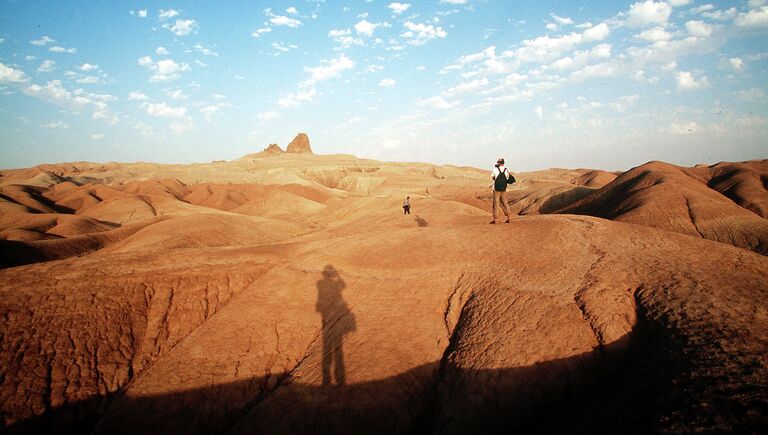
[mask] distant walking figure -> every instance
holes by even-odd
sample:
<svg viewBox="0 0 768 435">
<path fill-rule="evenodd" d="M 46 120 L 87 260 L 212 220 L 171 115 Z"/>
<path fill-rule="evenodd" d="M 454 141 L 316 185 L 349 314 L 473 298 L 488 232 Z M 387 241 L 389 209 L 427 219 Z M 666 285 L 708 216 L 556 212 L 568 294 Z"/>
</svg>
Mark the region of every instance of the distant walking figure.
<svg viewBox="0 0 768 435">
<path fill-rule="evenodd" d="M 410 205 L 409 196 L 407 196 L 403 203 L 403 206 L 404 214 L 410 214 Z"/>
<path fill-rule="evenodd" d="M 355 318 L 342 297 L 342 292 L 346 285 L 332 265 L 326 265 L 322 273 L 323 277 L 317 283 L 317 296 L 316 311 L 322 314 L 322 385 L 327 386 L 332 383 L 331 370 L 333 365 L 334 377 L 337 385 L 342 386 L 346 384 L 343 348 L 343 336 L 356 330 Z"/>
<path fill-rule="evenodd" d="M 493 219 L 490 223 L 495 225 L 498 221 L 498 211 L 500 206 L 506 217 L 506 223 L 510 223 L 510 213 L 506 195 L 507 185 L 515 181 L 506 168 L 504 158 L 499 158 L 491 174 L 494 182 L 493 187 Z"/>
</svg>

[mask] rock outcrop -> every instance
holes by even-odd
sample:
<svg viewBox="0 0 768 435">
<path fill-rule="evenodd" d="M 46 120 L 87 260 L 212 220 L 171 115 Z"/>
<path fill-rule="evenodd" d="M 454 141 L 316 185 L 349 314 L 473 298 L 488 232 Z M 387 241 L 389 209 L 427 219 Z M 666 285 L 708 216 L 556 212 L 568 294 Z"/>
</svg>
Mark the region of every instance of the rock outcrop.
<svg viewBox="0 0 768 435">
<path fill-rule="evenodd" d="M 308 136 L 304 133 L 299 133 L 291 142 L 287 147 L 287 153 L 307 153 L 312 154 L 310 143 Z"/>
<path fill-rule="evenodd" d="M 286 151 L 284 151 L 276 144 L 270 144 L 265 150 L 259 154 L 267 156 L 278 155 L 282 154 Z"/>
</svg>

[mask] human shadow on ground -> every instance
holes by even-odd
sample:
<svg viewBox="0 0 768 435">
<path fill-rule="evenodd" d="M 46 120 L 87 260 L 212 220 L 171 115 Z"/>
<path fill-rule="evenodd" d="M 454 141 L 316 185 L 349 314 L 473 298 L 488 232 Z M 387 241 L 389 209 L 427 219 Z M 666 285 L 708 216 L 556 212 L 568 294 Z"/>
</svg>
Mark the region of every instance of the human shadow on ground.
<svg viewBox="0 0 768 435">
<path fill-rule="evenodd" d="M 346 385 L 346 377 L 343 348 L 344 336 L 354 331 L 356 327 L 354 315 L 350 310 L 342 295 L 342 291 L 346 288 L 346 284 L 334 267 L 330 265 L 326 265 L 322 273 L 322 277 L 317 283 L 317 294 L 316 311 L 321 314 L 322 347 L 322 386 L 332 385 L 334 378 L 336 385 Z M 333 367 L 333 379 L 330 373 Z"/>
<path fill-rule="evenodd" d="M 415 220 L 419 227 L 425 227 L 429 226 L 428 222 L 424 219 L 417 215 L 415 216 Z"/>
<path fill-rule="evenodd" d="M 768 419 L 757 401 L 746 403 L 737 398 L 710 396 L 711 384 L 688 376 L 690 365 L 682 344 L 664 324 L 647 318 L 638 310 L 638 322 L 633 332 L 612 343 L 581 354 L 526 366 L 497 369 L 476 369 L 458 366 L 454 363 L 457 346 L 452 340 L 441 360 L 418 366 L 388 378 L 355 383 L 322 386 L 305 384 L 290 374 L 253 377 L 236 382 L 142 397 L 133 397 L 120 394 L 97 398 L 64 406 L 5 428 L 10 433 L 101 433 L 158 434 L 175 433 L 196 434 L 241 433 L 245 434 L 340 433 L 632 433 L 721 431 L 757 433 L 768 424 Z M 317 289 L 342 290 L 340 280 L 324 273 Z M 743 394 L 760 394 L 759 385 L 750 392 L 745 384 Z M 344 312 L 337 303 L 334 313 Z M 708 407 L 697 407 L 704 400 Z M 331 294 L 331 302 L 340 300 Z"/>
</svg>

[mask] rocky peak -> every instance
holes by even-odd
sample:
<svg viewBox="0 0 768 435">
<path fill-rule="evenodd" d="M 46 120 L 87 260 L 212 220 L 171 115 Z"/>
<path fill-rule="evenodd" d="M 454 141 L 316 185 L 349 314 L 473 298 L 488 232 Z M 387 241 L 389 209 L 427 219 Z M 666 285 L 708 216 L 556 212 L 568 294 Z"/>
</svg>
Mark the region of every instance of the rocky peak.
<svg viewBox="0 0 768 435">
<path fill-rule="evenodd" d="M 307 153 L 312 154 L 312 152 L 308 136 L 304 133 L 299 133 L 291 142 L 287 147 L 287 153 Z"/>
<path fill-rule="evenodd" d="M 266 155 L 278 155 L 284 153 L 284 151 L 276 144 L 270 144 L 265 150 L 261 152 L 261 154 Z"/>
</svg>

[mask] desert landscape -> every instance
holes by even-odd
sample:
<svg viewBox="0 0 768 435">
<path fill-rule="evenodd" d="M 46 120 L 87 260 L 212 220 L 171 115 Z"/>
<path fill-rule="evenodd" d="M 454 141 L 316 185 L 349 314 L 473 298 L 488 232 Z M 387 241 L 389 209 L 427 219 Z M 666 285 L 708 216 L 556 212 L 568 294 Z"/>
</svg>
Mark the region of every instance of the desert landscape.
<svg viewBox="0 0 768 435">
<path fill-rule="evenodd" d="M 308 135 L 300 133 L 285 148 L 274 144 L 236 160 L 182 165 L 143 163 L 62 163 L 0 171 L 0 403 L 5 433 L 612 433 L 766 432 L 768 417 L 768 159 L 682 167 L 654 160 L 621 173 L 579 168 L 516 173 L 508 196 L 513 218 L 510 224 L 489 225 L 492 196 L 488 169 L 419 163 L 397 163 L 314 153 Z M 400 204 L 409 195 L 412 215 L 404 215 Z"/>
</svg>

